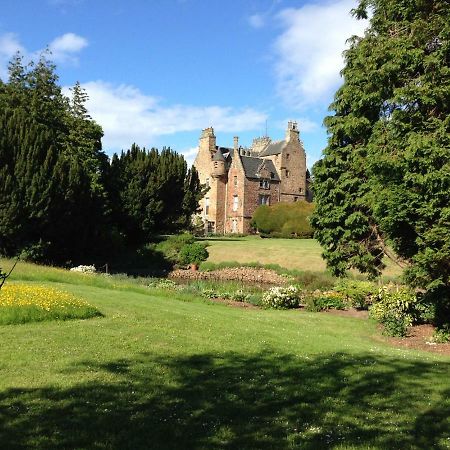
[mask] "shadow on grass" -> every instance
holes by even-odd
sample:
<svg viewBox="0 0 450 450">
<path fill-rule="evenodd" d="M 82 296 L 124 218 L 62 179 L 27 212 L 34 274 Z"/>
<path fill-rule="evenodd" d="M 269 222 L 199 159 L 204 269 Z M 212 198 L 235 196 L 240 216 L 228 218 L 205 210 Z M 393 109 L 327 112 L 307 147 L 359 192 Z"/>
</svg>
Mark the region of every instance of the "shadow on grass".
<svg viewBox="0 0 450 450">
<path fill-rule="evenodd" d="M 449 383 L 450 363 L 415 362 L 368 355 L 335 354 L 315 359 L 277 355 L 269 351 L 252 356 L 230 353 L 222 355 L 196 355 L 180 358 L 158 358 L 146 353 L 137 359 L 113 361 L 100 365 L 88 360 L 67 371 L 100 373 L 111 382 L 92 382 L 68 388 L 14 389 L 0 393 L 0 441 L 7 449 L 36 447 L 49 449 L 70 448 L 158 449 L 227 448 L 235 449 L 342 448 L 424 449 L 445 448 L 450 442 L 450 394 Z"/>
</svg>

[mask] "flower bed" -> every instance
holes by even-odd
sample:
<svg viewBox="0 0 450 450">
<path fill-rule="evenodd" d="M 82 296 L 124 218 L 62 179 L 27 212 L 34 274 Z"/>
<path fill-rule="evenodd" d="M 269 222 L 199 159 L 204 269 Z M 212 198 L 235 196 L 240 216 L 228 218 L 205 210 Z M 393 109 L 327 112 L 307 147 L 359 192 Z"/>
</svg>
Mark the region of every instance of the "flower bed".
<svg viewBox="0 0 450 450">
<path fill-rule="evenodd" d="M 44 286 L 20 284 L 8 284 L 1 289 L 0 294 L 0 324 L 14 324 L 38 321 L 53 320 L 84 319 L 103 315 L 96 308 L 83 300 L 67 292 L 57 289 Z"/>
</svg>

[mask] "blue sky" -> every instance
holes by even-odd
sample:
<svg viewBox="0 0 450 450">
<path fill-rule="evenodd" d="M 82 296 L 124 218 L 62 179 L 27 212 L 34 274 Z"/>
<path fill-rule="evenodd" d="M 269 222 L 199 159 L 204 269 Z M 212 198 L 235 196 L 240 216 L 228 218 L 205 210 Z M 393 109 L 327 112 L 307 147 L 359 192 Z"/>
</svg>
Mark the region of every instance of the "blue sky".
<svg viewBox="0 0 450 450">
<path fill-rule="evenodd" d="M 134 142 L 149 148 L 168 146 L 184 154 L 189 162 L 193 160 L 201 129 L 214 126 L 218 144 L 231 147 L 234 135 L 239 135 L 241 145 L 250 145 L 253 138 L 264 134 L 267 125 L 268 135 L 275 140 L 282 139 L 288 120 L 298 120 L 310 167 L 318 159 L 326 143 L 326 133 L 321 124 L 340 81 L 339 72 L 343 65 L 341 53 L 345 48 L 345 40 L 354 34 L 362 34 L 366 24 L 352 18 L 348 13 L 357 0 L 127 0 L 3 0 L 0 21 L 0 78 L 5 79 L 7 62 L 18 49 L 29 59 L 35 58 L 46 45 L 52 50 L 61 84 L 67 89 L 77 81 L 81 82 L 90 97 L 88 107 L 91 114 L 104 129 L 103 149 L 109 154 L 127 148 Z"/>
</svg>

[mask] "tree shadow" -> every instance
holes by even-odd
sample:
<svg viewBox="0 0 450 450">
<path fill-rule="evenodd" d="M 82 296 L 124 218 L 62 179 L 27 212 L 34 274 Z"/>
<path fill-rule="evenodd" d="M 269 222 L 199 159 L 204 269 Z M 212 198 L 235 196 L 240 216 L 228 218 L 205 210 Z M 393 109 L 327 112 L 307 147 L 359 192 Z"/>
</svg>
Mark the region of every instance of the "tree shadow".
<svg viewBox="0 0 450 450">
<path fill-rule="evenodd" d="M 70 448 L 159 449 L 227 448 L 234 449 L 277 449 L 300 448 L 315 449 L 340 447 L 363 448 L 422 449 L 443 448 L 450 434 L 450 398 L 449 383 L 450 363 L 414 362 L 379 356 L 337 354 L 314 358 L 283 356 L 268 351 L 250 356 L 234 352 L 218 355 L 202 354 L 183 357 L 163 358 L 148 354 L 132 359 L 123 359 L 102 364 L 87 360 L 66 370 L 72 373 L 94 371 L 113 381 L 81 383 L 70 388 L 11 389 L 0 394 L 0 443 L 7 449 L 36 447 L 50 449 Z"/>
</svg>

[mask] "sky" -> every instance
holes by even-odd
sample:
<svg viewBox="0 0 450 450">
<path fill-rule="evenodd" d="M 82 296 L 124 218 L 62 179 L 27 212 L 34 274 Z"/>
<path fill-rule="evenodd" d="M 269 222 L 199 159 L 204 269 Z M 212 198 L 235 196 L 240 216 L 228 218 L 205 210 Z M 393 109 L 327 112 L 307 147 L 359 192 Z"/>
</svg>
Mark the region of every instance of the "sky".
<svg viewBox="0 0 450 450">
<path fill-rule="evenodd" d="M 356 0 L 45 0 L 2 0 L 0 20 L 0 78 L 7 81 L 7 63 L 16 51 L 20 51 L 27 61 L 38 59 L 40 52 L 47 47 L 51 50 L 60 83 L 66 93 L 78 80 L 90 95 L 87 105 L 90 115 L 104 128 L 103 148 L 108 155 L 128 149 L 133 142 L 148 148 L 170 147 L 180 153 L 191 163 L 195 156 L 201 129 L 214 127 L 218 146 L 233 146 L 233 136 L 239 136 L 240 145 L 250 146 L 253 138 L 267 134 L 274 140 L 284 139 L 288 119 L 297 121 L 305 148 L 309 167 L 320 158 L 328 137 L 322 123 L 335 92 L 342 82 L 339 73 L 344 64 L 342 54 L 346 47 L 346 40 L 353 35 L 362 35 L 368 23 L 353 18 L 349 11 L 356 6 Z"/>
</svg>

